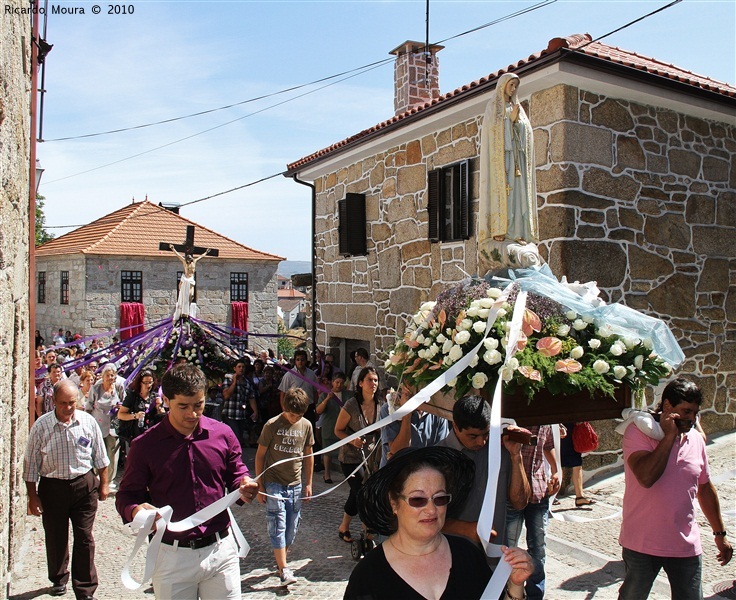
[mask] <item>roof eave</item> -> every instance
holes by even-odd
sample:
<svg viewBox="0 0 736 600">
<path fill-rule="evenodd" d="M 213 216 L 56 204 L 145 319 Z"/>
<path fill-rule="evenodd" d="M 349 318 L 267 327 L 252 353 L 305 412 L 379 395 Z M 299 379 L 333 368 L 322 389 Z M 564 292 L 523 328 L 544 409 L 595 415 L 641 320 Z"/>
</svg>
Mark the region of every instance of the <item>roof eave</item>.
<svg viewBox="0 0 736 600">
<path fill-rule="evenodd" d="M 711 101 L 726 107 L 736 107 L 736 97 L 695 86 L 687 82 L 677 80 L 631 66 L 588 54 L 575 49 L 562 48 L 531 60 L 499 70 L 496 76 L 451 97 L 432 104 L 383 127 L 352 140 L 339 147 L 292 168 L 287 168 L 283 176 L 292 178 L 323 161 L 333 159 L 337 156 L 373 140 L 378 139 L 420 120 L 428 118 L 435 114 L 495 88 L 497 80 L 503 73 L 512 72 L 520 75 L 537 71 L 557 62 L 565 62 L 593 68 L 603 72 L 619 76 L 624 76 L 664 89 Z"/>
</svg>

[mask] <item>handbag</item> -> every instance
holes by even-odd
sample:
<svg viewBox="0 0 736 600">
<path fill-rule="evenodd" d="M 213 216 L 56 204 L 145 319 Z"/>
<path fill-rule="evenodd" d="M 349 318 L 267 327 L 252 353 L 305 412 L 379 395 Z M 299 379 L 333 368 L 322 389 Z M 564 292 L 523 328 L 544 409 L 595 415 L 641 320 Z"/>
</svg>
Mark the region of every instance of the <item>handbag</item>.
<svg viewBox="0 0 736 600">
<path fill-rule="evenodd" d="M 573 429 L 572 436 L 573 447 L 576 452 L 581 453 L 587 453 L 597 450 L 599 443 L 599 439 L 597 434 L 590 423 L 586 421 L 576 423 Z"/>
</svg>

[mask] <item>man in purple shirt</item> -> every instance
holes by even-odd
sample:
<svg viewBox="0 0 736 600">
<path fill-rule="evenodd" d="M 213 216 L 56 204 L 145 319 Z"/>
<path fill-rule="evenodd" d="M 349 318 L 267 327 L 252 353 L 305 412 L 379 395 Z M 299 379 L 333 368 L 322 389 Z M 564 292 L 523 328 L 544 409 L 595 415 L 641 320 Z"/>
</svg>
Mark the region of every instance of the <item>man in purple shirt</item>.
<svg viewBox="0 0 736 600">
<path fill-rule="evenodd" d="M 116 498 L 116 507 L 124 522 L 131 522 L 140 509 L 154 510 L 168 504 L 173 510 L 172 521 L 184 519 L 223 497 L 227 492 L 239 488 L 242 499 L 251 503 L 258 490 L 258 484 L 250 478 L 247 468 L 242 461 L 240 444 L 228 426 L 202 415 L 205 403 L 206 379 L 201 370 L 189 363 L 173 367 L 162 378 L 162 390 L 170 411 L 161 422 L 134 440 L 127 459 L 125 473 Z M 164 534 L 152 580 L 156 598 L 196 600 L 200 598 L 240 599 L 241 595 L 239 563 L 235 541 L 229 530 L 230 520 L 227 512 L 223 512 L 198 527 L 179 533 L 168 531 Z"/>
</svg>

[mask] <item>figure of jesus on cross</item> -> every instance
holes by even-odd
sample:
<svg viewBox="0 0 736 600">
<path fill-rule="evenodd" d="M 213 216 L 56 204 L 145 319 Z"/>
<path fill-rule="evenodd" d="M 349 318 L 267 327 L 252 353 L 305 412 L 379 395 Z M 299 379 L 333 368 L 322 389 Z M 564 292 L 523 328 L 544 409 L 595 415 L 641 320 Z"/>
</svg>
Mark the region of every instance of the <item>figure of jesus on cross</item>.
<svg viewBox="0 0 736 600">
<path fill-rule="evenodd" d="M 197 307 L 193 304 L 195 281 L 194 276 L 197 262 L 207 255 L 214 257 L 219 256 L 219 250 L 212 248 L 203 248 L 194 246 L 194 226 L 187 226 L 187 232 L 184 244 L 175 244 L 160 242 L 158 249 L 172 251 L 181 260 L 183 267 L 176 307 L 172 320 L 177 321 L 182 317 L 197 316 L 192 311 L 192 306 Z"/>
</svg>

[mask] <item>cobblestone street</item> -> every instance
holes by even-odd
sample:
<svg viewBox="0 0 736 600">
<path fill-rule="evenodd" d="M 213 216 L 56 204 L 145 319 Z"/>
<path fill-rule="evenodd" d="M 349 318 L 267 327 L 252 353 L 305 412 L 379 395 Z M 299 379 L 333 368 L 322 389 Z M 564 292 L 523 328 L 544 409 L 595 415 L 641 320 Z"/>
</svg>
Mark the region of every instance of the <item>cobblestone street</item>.
<svg viewBox="0 0 736 600">
<path fill-rule="evenodd" d="M 234 508 L 234 513 L 251 547 L 250 555 L 241 562 L 243 599 L 258 600 L 282 597 L 330 599 L 342 597 L 346 582 L 355 564 L 350 555 L 350 546 L 338 539 L 337 530 L 347 490 L 341 485 L 334 493 L 303 505 L 303 519 L 289 561 L 299 579 L 298 583 L 286 589 L 280 586 L 266 530 L 264 507 L 259 504 Z M 548 599 L 553 600 L 583 599 L 612 600 L 616 598 L 623 571 L 617 539 L 620 518 L 584 523 L 551 521 L 547 547 Z M 125 589 L 120 582 L 121 569 L 133 545 L 133 538 L 116 514 L 113 501 L 101 503 L 95 527 L 97 546 L 96 563 L 100 577 L 99 600 L 153 599 L 152 589 L 148 586 L 134 592 Z M 49 585 L 45 573 L 45 554 L 40 519 L 28 517 L 28 534 L 21 557 L 11 582 L 11 600 L 23 600 L 48 597 Z M 736 530 L 736 433 L 716 437 L 708 446 L 712 475 L 719 493 L 726 529 L 730 532 Z M 620 507 L 623 494 L 623 474 L 612 474 L 588 485 L 586 492 L 598 502 L 588 510 L 574 510 L 574 498 L 563 498 L 556 510 L 561 514 L 599 518 L 612 514 Z M 710 528 L 701 516 L 704 552 L 703 565 L 703 590 L 705 599 L 736 598 L 733 591 L 717 595 L 715 589 L 733 590 L 735 567 L 730 563 L 725 569 L 717 564 Z M 660 576 L 650 597 L 654 600 L 664 600 L 670 597 L 666 578 Z M 315 494 L 326 489 L 321 473 L 315 475 Z M 253 465 L 254 450 L 248 449 L 245 454 L 250 469 Z M 332 477 L 336 484 L 343 479 L 333 469 Z M 359 534 L 359 523 L 353 522 L 353 535 Z M 140 554 L 136 563 L 142 571 L 143 558 Z M 66 597 L 72 598 L 71 588 Z"/>
</svg>

